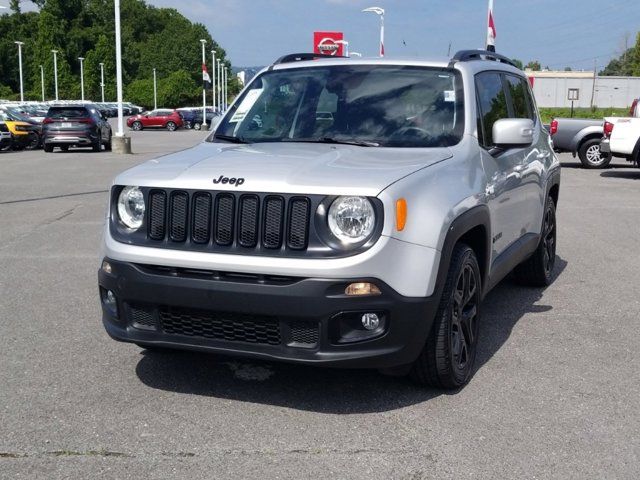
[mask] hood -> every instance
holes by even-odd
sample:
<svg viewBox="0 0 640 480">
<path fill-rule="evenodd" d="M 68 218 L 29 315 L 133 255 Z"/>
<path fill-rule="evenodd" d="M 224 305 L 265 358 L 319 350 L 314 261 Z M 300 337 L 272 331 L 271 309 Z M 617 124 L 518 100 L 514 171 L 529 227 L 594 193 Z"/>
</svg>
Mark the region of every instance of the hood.
<svg viewBox="0 0 640 480">
<path fill-rule="evenodd" d="M 193 148 L 155 159 L 128 170 L 116 178 L 115 184 L 191 189 L 314 194 L 346 194 L 375 196 L 392 183 L 423 168 L 451 157 L 451 151 L 447 148 L 412 149 L 365 147 L 345 145 L 302 143 L 263 143 L 248 145 L 204 142 Z"/>
</svg>

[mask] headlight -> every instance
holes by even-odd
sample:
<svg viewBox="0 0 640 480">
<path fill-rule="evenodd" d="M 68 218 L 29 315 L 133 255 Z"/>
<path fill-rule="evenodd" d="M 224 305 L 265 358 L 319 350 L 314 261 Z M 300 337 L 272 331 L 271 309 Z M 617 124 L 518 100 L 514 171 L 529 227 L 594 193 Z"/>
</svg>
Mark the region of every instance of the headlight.
<svg viewBox="0 0 640 480">
<path fill-rule="evenodd" d="M 16 131 L 23 132 L 27 132 L 29 130 L 28 127 L 19 125 L 16 125 L 15 128 Z"/>
<path fill-rule="evenodd" d="M 120 193 L 117 206 L 119 218 L 125 226 L 131 229 L 136 230 L 141 227 L 143 221 L 145 210 L 145 206 L 143 193 L 138 187 L 132 186 L 127 186 Z"/>
<path fill-rule="evenodd" d="M 374 209 L 371 203 L 366 197 L 352 196 L 343 196 L 337 198 L 332 204 L 329 210 L 328 219 L 328 225 L 333 235 L 343 242 L 350 244 L 358 243 L 367 239 L 373 232 L 375 225 L 375 214 Z"/>
</svg>

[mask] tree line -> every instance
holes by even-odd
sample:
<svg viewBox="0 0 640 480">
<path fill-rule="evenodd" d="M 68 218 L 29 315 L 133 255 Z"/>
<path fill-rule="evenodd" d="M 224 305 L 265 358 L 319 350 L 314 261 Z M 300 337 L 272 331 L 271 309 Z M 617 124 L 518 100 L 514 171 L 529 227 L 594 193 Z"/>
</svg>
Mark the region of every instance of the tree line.
<svg viewBox="0 0 640 480">
<path fill-rule="evenodd" d="M 60 99 L 80 99 L 80 57 L 84 57 L 84 74 L 85 98 L 97 101 L 101 100 L 100 63 L 104 63 L 105 101 L 116 101 L 115 28 L 113 0 L 33 0 L 40 11 L 23 13 L 20 0 L 10 0 L 10 14 L 0 16 L 0 99 L 19 99 L 19 73 L 17 40 L 24 42 L 22 49 L 24 92 L 26 100 L 41 100 L 41 64 L 44 69 L 45 96 L 48 101 L 54 98 L 54 63 L 52 50 L 57 50 L 58 91 Z M 175 107 L 200 103 L 202 96 L 202 56 L 200 39 L 206 39 L 207 65 L 211 73 L 212 49 L 216 51 L 216 58 L 229 69 L 229 94 L 234 94 L 240 87 L 231 72 L 231 66 L 225 52 L 201 23 L 193 23 L 173 8 L 158 8 L 146 4 L 144 0 L 121 0 L 121 22 L 124 94 L 126 100 L 147 107 L 153 106 L 153 69 L 156 69 L 158 84 L 158 106 Z"/>
</svg>

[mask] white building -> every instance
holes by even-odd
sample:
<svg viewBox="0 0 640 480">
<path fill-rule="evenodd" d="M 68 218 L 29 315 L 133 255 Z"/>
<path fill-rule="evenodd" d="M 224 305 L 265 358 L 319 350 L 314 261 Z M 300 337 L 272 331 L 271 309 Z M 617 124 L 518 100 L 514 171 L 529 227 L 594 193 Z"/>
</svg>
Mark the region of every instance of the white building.
<svg viewBox="0 0 640 480">
<path fill-rule="evenodd" d="M 594 76 L 594 72 L 537 71 L 526 70 L 525 72 L 529 77 L 538 106 L 542 108 L 571 107 L 571 98 L 575 98 L 574 103 L 575 108 L 588 108 L 593 105 L 602 108 L 628 108 L 635 98 L 640 98 L 640 77 L 624 77 Z"/>
</svg>

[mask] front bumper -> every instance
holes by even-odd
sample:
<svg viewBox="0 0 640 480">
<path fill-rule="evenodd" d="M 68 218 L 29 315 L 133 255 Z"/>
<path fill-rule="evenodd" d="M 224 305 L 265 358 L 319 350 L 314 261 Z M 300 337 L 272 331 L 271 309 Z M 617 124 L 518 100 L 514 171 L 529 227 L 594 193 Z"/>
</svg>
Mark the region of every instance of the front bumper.
<svg viewBox="0 0 640 480">
<path fill-rule="evenodd" d="M 356 368 L 386 368 L 409 364 L 417 358 L 429 334 L 438 304 L 436 296 L 424 298 L 404 297 L 379 280 L 362 278 L 352 279 L 301 278 L 230 274 L 199 270 L 148 266 L 105 259 L 111 266 L 111 273 L 99 269 L 100 296 L 103 309 L 103 323 L 109 335 L 116 340 L 143 345 L 193 350 L 255 358 L 328 366 Z M 344 296 L 344 288 L 353 281 L 370 281 L 376 283 L 382 292 L 380 296 L 352 297 Z M 368 336 L 360 322 L 361 314 L 369 312 L 378 314 L 385 325 Z M 105 305 L 104 298 L 109 289 L 117 297 L 117 316 Z"/>
</svg>

